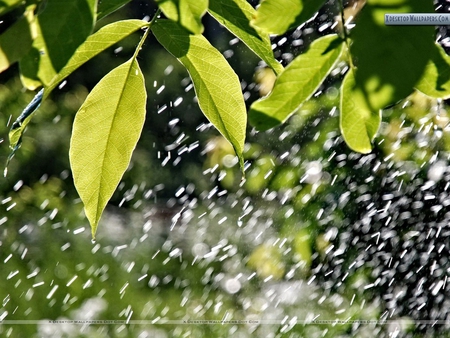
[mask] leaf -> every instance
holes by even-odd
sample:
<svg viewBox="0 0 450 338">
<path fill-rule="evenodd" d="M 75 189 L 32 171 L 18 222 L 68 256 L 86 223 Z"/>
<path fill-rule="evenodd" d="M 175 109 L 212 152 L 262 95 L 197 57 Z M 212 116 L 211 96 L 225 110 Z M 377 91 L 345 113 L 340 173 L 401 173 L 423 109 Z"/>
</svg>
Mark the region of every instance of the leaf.
<svg viewBox="0 0 450 338">
<path fill-rule="evenodd" d="M 20 62 L 20 68 L 23 81 L 25 86 L 29 89 L 34 89 L 39 86 L 39 81 L 45 85 L 49 83 L 54 76 L 62 69 L 78 47 L 82 44 L 92 31 L 95 20 L 95 14 L 96 0 L 53 0 L 47 2 L 44 6 L 42 12 L 37 17 L 34 29 L 36 30 L 37 36 L 30 51 Z"/>
<path fill-rule="evenodd" d="M 97 16 L 97 20 L 99 20 L 103 18 L 117 10 L 132 0 L 100 0 L 98 3 Z"/>
<path fill-rule="evenodd" d="M 69 157 L 75 185 L 84 205 L 86 215 L 91 225 L 92 236 L 94 238 L 102 212 L 120 181 L 130 162 L 132 153 L 140 136 L 144 123 L 146 111 L 146 94 L 144 78 L 135 57 L 111 71 L 95 86 L 78 112 L 75 117 L 70 146 Z"/>
<path fill-rule="evenodd" d="M 346 143 L 353 150 L 362 153 L 369 153 L 372 149 L 372 142 L 379 128 L 381 121 L 381 110 L 373 111 L 370 107 L 364 94 L 363 90 L 356 85 L 354 71 L 350 70 L 346 75 L 343 81 L 341 89 L 340 125 L 341 132 Z"/>
<path fill-rule="evenodd" d="M 74 71 L 82 65 L 103 51 L 110 47 L 137 30 L 149 25 L 148 22 L 141 20 L 124 20 L 112 23 L 103 27 L 95 33 L 88 37 L 84 43 L 79 47 L 61 71 L 57 74 L 54 77 L 46 87 L 44 97 L 45 99 L 57 85 Z"/>
<path fill-rule="evenodd" d="M 259 34 L 256 29 L 250 26 L 250 21 L 256 12 L 250 4 L 244 0 L 215 0 L 210 2 L 209 13 L 220 23 L 243 42 L 259 57 L 279 75 L 284 69 L 282 65 L 274 58 L 269 37 L 265 34 Z"/>
<path fill-rule="evenodd" d="M 433 53 L 431 59 L 426 66 L 425 71 L 420 81 L 416 86 L 416 89 L 427 95 L 435 98 L 448 99 L 450 98 L 450 57 L 440 45 L 435 43 Z"/>
<path fill-rule="evenodd" d="M 16 7 L 22 4 L 23 4 L 23 0 L 3 0 L 1 1 L 0 2 L 0 15 L 2 15 L 10 11 Z"/>
<path fill-rule="evenodd" d="M 166 17 L 173 21 L 177 22 L 186 29 L 195 34 L 199 34 L 203 33 L 204 29 L 201 19 L 206 12 L 208 8 L 209 0 L 156 0 L 159 7 Z"/>
<path fill-rule="evenodd" d="M 342 53 L 343 43 L 337 35 L 327 35 L 313 42 L 307 51 L 294 59 L 279 76 L 276 81 L 272 92 L 267 96 L 256 101 L 251 105 L 249 113 L 249 123 L 259 130 L 266 130 L 286 121 L 300 106 L 300 105 L 311 97 L 322 83 Z"/>
<path fill-rule="evenodd" d="M 325 2 L 325 0 L 263 0 L 257 10 L 254 18 L 251 22 L 252 26 L 257 27 L 268 34 L 275 34 L 279 35 L 283 34 L 290 29 L 298 26 L 310 19 L 322 6 Z"/>
<path fill-rule="evenodd" d="M 213 47 L 202 35 L 192 35 L 175 22 L 167 20 L 157 20 L 152 27 L 152 31 L 159 42 L 186 67 L 192 80 L 201 110 L 208 119 L 232 145 L 243 169 L 243 152 L 246 129 L 246 109 L 238 77 L 218 50 Z"/>
<path fill-rule="evenodd" d="M 20 60 L 30 49 L 33 41 L 33 37 L 30 28 L 30 24 L 34 19 L 34 13 L 35 6 L 33 5 L 27 9 L 22 17 L 5 31 L 4 33 L 0 35 L 0 73 L 9 68 L 9 66 Z M 20 41 L 20 43 L 16 42 Z"/>
<path fill-rule="evenodd" d="M 376 111 L 388 105 L 395 103 L 410 94 L 422 75 L 432 55 L 435 30 L 434 26 L 386 26 L 384 22 L 384 14 L 389 13 L 433 13 L 433 6 L 431 1 L 404 0 L 400 1 L 376 0 L 369 0 L 358 15 L 355 28 L 351 32 L 353 42 L 350 47 L 350 51 L 357 69 L 355 79 L 359 87 L 365 91 L 372 111 Z"/>
<path fill-rule="evenodd" d="M 142 27 L 148 26 L 148 22 L 140 20 L 125 20 L 113 23 L 103 27 L 100 30 L 88 37 L 86 41 L 79 47 L 64 68 L 59 72 L 45 88 L 42 99 L 44 100 L 58 84 L 78 68 L 85 63 L 101 52 Z M 27 125 L 33 116 L 38 107 L 32 111 L 24 118 L 19 117 L 12 126 L 9 135 L 10 147 L 14 149 L 10 156 L 11 158 L 20 146 L 22 135 Z"/>
</svg>

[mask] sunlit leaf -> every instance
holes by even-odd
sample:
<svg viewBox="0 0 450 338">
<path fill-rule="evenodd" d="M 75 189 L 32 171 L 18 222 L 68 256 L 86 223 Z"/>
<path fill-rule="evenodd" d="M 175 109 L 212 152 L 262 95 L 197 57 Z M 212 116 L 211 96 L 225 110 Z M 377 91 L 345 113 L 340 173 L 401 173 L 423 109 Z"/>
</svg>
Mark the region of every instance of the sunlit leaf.
<svg viewBox="0 0 450 338">
<path fill-rule="evenodd" d="M 209 0 L 156 0 L 159 7 L 166 17 L 172 20 L 177 22 L 186 29 L 195 34 L 201 34 L 204 29 L 201 19 L 206 12 L 208 8 L 208 4 Z"/>
<path fill-rule="evenodd" d="M 209 13 L 219 22 L 249 47 L 254 53 L 264 61 L 278 74 L 283 71 L 283 66 L 274 58 L 270 40 L 267 34 L 259 34 L 256 29 L 250 26 L 250 21 L 255 14 L 255 11 L 251 5 L 245 0 L 215 0 L 210 2 Z"/>
<path fill-rule="evenodd" d="M 371 110 L 375 111 L 388 105 L 395 103 L 410 94 L 422 75 L 434 49 L 433 44 L 436 29 L 432 26 L 415 25 L 407 26 L 387 26 L 384 22 L 384 14 L 389 13 L 433 13 L 433 5 L 431 1 L 409 1 L 369 0 L 358 16 L 355 27 L 351 32 L 352 42 L 350 49 L 356 67 L 355 78 L 356 82 L 366 93 Z"/>
<path fill-rule="evenodd" d="M 249 113 L 249 122 L 259 130 L 267 130 L 283 122 L 300 107 L 300 105 L 314 94 L 341 55 L 343 43 L 337 35 L 329 35 L 319 39 L 312 43 L 308 50 L 294 59 L 286 68 L 277 79 L 271 93 L 267 96 L 257 101 L 252 104 Z"/>
<path fill-rule="evenodd" d="M 192 35 L 175 22 L 167 20 L 157 20 L 152 27 L 152 31 L 160 43 L 184 65 L 191 76 L 202 112 L 220 132 L 233 146 L 236 153 L 240 160 L 241 169 L 243 165 L 243 152 L 246 128 L 246 109 L 241 90 L 239 79 L 220 52 L 216 49 L 201 35 Z"/>
<path fill-rule="evenodd" d="M 438 44 L 435 44 L 433 53 L 431 59 L 427 65 L 424 73 L 416 88 L 423 93 L 432 97 L 446 99 L 450 98 L 450 56 L 446 54 L 445 50 Z"/>
<path fill-rule="evenodd" d="M 131 1 L 132 0 L 101 0 L 98 2 L 97 15 L 97 20 L 99 20 L 112 13 Z"/>
<path fill-rule="evenodd" d="M 379 128 L 381 121 L 381 110 L 374 111 L 370 108 L 366 97 L 361 89 L 355 84 L 354 71 L 350 70 L 346 75 L 342 84 L 341 91 L 340 122 L 340 126 L 341 132 L 346 143 L 353 150 L 362 153 L 369 153 L 372 149 L 372 142 Z"/>
<path fill-rule="evenodd" d="M 84 204 L 86 215 L 91 225 L 92 236 L 94 237 L 104 208 L 114 192 L 130 162 L 132 153 L 140 136 L 144 124 L 146 109 L 146 93 L 143 75 L 136 60 L 134 58 L 109 72 L 93 89 L 76 115 L 71 139 L 69 155 L 75 186 Z"/>
<path fill-rule="evenodd" d="M 275 34 L 280 35 L 286 32 L 287 30 L 298 26 L 310 19 L 321 7 L 325 2 L 325 0 L 263 0 L 257 10 L 254 18 L 251 22 L 252 25 L 259 28 L 267 34 Z"/>
<path fill-rule="evenodd" d="M 140 20 L 123 20 L 105 26 L 95 33 L 88 37 L 88 39 L 77 49 L 75 53 L 66 65 L 52 80 L 45 88 L 42 99 L 45 99 L 57 85 L 79 67 L 101 52 L 137 30 L 148 25 L 147 22 Z M 13 150 L 11 157 L 20 146 L 22 135 L 27 125 L 33 116 L 37 108 L 32 111 L 26 110 L 30 112 L 24 117 L 19 117 L 12 126 L 9 136 L 10 146 Z"/>
<path fill-rule="evenodd" d="M 2 15 L 8 12 L 21 4 L 25 3 L 24 2 L 23 0 L 3 0 L 1 1 L 0 2 L 0 15 Z"/>
<path fill-rule="evenodd" d="M 30 6 L 25 12 L 23 17 L 21 18 L 5 31 L 0 37 L 0 73 L 9 68 L 9 66 L 18 61 L 30 50 L 33 40 L 30 24 L 34 19 L 34 13 L 35 6 Z"/>
<path fill-rule="evenodd" d="M 60 72 L 54 76 L 54 77 L 45 88 L 44 98 L 48 96 L 53 89 L 63 80 L 79 67 L 106 49 L 112 46 L 127 36 L 143 27 L 148 26 L 148 22 L 140 20 L 124 20 L 115 22 L 103 27 L 95 33 L 89 36 L 83 44 L 78 48 L 70 59 Z"/>
<path fill-rule="evenodd" d="M 96 0 L 53 0 L 46 3 L 42 11 L 37 17 L 35 27 L 37 34 L 30 51 L 20 62 L 20 69 L 24 85 L 29 89 L 35 89 L 40 81 L 44 85 L 49 83 L 52 79 L 64 66 L 78 47 L 82 44 L 92 31 L 95 20 L 95 14 Z"/>
</svg>

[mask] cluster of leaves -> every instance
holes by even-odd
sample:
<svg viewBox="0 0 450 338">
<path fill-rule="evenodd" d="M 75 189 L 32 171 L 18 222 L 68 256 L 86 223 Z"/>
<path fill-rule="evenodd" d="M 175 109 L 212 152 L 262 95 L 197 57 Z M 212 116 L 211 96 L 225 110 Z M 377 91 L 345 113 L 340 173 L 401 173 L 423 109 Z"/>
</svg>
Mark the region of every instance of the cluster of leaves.
<svg viewBox="0 0 450 338">
<path fill-rule="evenodd" d="M 94 236 L 102 213 L 127 168 L 144 124 L 146 112 L 146 91 L 144 78 L 136 58 L 150 31 L 161 45 L 181 62 L 190 74 L 202 112 L 231 144 L 243 169 L 243 154 L 247 121 L 247 113 L 238 77 L 218 50 L 211 45 L 203 35 L 202 17 L 207 12 L 244 43 L 273 70 L 277 77 L 274 87 L 269 95 L 253 103 L 249 112 L 249 120 L 258 130 L 266 130 L 283 122 L 317 91 L 338 61 L 345 60 L 350 66 L 341 86 L 340 125 L 344 139 L 353 150 L 365 153 L 371 151 L 371 143 L 380 126 L 382 109 L 409 95 L 416 88 L 433 97 L 445 98 L 450 96 L 449 66 L 450 60 L 441 47 L 433 42 L 433 26 L 404 27 L 388 27 L 384 25 L 384 14 L 388 12 L 432 12 L 432 1 L 401 0 L 395 2 L 384 0 L 369 0 L 358 15 L 356 27 L 350 34 L 345 11 L 341 3 L 341 22 L 340 35 L 327 35 L 315 41 L 306 52 L 294 59 L 285 70 L 274 57 L 269 36 L 283 33 L 305 23 L 326 1 L 290 0 L 263 0 L 256 11 L 246 0 L 156 0 L 159 9 L 150 22 L 143 20 L 124 20 L 111 23 L 92 33 L 96 22 L 126 4 L 130 0 L 103 0 L 98 3 L 94 0 L 50 0 L 46 2 L 9 0 L 0 4 L 0 15 L 18 7 L 23 9 L 23 15 L 0 36 L 0 70 L 7 69 L 12 63 L 19 61 L 22 81 L 25 87 L 32 90 L 42 87 L 36 97 L 12 125 L 10 139 L 13 155 L 20 145 L 23 132 L 41 102 L 72 72 L 98 54 L 134 32 L 143 29 L 144 33 L 131 59 L 108 73 L 91 92 L 77 114 L 74 122 L 69 155 L 76 188 L 83 202 Z M 383 57 L 386 50 L 390 51 L 390 58 Z M 73 22 L 78 22 L 77 29 L 73 29 Z M 160 18 L 161 11 L 167 19 Z M 21 44 L 14 43 L 19 37 Z"/>
</svg>

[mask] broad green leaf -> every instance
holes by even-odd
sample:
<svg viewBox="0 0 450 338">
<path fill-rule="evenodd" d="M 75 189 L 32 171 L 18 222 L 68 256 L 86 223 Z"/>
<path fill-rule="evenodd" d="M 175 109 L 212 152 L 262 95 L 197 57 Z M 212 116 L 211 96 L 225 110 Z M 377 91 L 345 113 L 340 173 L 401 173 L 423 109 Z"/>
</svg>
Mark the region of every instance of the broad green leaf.
<svg viewBox="0 0 450 338">
<path fill-rule="evenodd" d="M 49 83 L 54 76 L 62 69 L 78 47 L 82 44 L 92 31 L 95 20 L 95 16 L 96 0 L 53 0 L 45 3 L 41 12 L 37 17 L 35 27 L 37 34 L 30 51 L 20 62 L 21 75 L 24 80 L 24 85 L 30 89 L 35 89 L 37 84 L 40 82 L 45 85 Z"/>
<path fill-rule="evenodd" d="M 175 22 L 168 20 L 157 20 L 152 27 L 153 33 L 160 43 L 186 67 L 193 82 L 200 108 L 207 118 L 232 145 L 239 159 L 241 167 L 243 169 L 243 152 L 246 129 L 246 110 L 239 79 L 220 52 L 216 49 L 201 35 L 192 35 Z"/>
<path fill-rule="evenodd" d="M 132 0 L 99 0 L 98 4 L 97 15 L 97 20 L 99 20 L 112 13 L 131 1 Z"/>
<path fill-rule="evenodd" d="M 0 37 L 0 73 L 9 68 L 9 66 L 18 61 L 28 52 L 31 47 L 33 40 L 32 31 L 31 33 L 30 24 L 34 18 L 34 13 L 35 6 L 30 6 L 25 12 L 23 16 L 3 33 Z"/>
<path fill-rule="evenodd" d="M 250 21 L 254 16 L 256 11 L 253 8 L 246 0 L 214 0 L 210 2 L 209 13 L 220 23 L 243 42 L 259 57 L 279 75 L 283 70 L 283 66 L 274 58 L 270 40 L 267 34 L 259 34 L 256 29 L 250 26 Z"/>
<path fill-rule="evenodd" d="M 362 153 L 369 153 L 372 149 L 372 142 L 379 128 L 381 121 L 381 110 L 373 111 L 369 105 L 365 94 L 355 83 L 354 71 L 351 70 L 346 74 L 341 87 L 340 126 L 341 132 L 346 143 L 353 150 Z"/>
<path fill-rule="evenodd" d="M 186 29 L 195 34 L 201 34 L 204 29 L 201 19 L 206 12 L 208 8 L 208 4 L 209 0 L 156 0 L 159 7 L 166 17 L 173 21 L 177 22 Z"/>
<path fill-rule="evenodd" d="M 75 186 L 84 205 L 86 215 L 91 225 L 92 235 L 94 239 L 101 215 L 107 203 L 115 190 L 130 162 L 132 153 L 140 136 L 144 123 L 146 111 L 146 93 L 143 75 L 136 60 L 132 59 L 111 71 L 95 86 L 78 112 L 75 117 L 71 139 L 69 155 Z"/>
<path fill-rule="evenodd" d="M 1 0 L 0 3 L 0 15 L 2 15 L 8 12 L 21 4 L 25 3 L 24 2 L 23 0 Z"/>
<path fill-rule="evenodd" d="M 450 97 L 450 56 L 446 54 L 445 50 L 438 44 L 435 44 L 433 53 L 431 59 L 427 65 L 424 73 L 420 81 L 416 86 L 416 89 L 429 96 L 436 98 L 449 99 Z"/>
<path fill-rule="evenodd" d="M 371 110 L 375 111 L 386 106 L 397 102 L 411 93 L 414 87 L 420 79 L 432 55 L 435 30 L 434 26 L 386 26 L 384 22 L 384 14 L 389 13 L 433 13 L 433 5 L 431 1 L 409 0 L 398 1 L 378 0 L 369 0 L 359 14 L 356 21 L 356 27 L 350 32 L 353 42 L 349 48 L 356 67 L 355 78 L 357 83 L 366 93 Z"/>
<path fill-rule="evenodd" d="M 70 59 L 60 72 L 54 76 L 45 88 L 44 98 L 46 98 L 57 85 L 74 71 L 82 65 L 103 51 L 112 46 L 132 33 L 140 29 L 149 25 L 148 22 L 141 20 L 125 20 L 112 23 L 103 27 L 95 33 L 89 36 L 83 44 L 78 48 Z"/>
<path fill-rule="evenodd" d="M 252 104 L 249 113 L 249 123 L 259 130 L 266 130 L 286 121 L 286 119 L 298 109 L 302 103 L 310 98 L 322 83 L 332 69 L 334 65 L 341 55 L 343 47 L 343 41 L 336 35 L 328 35 L 314 41 L 306 52 L 295 58 L 278 77 L 271 93 L 267 96 L 258 100 Z"/>
<path fill-rule="evenodd" d="M 143 27 L 148 26 L 148 22 L 140 20 L 123 20 L 105 26 L 95 33 L 88 37 L 86 41 L 78 48 L 72 57 L 64 67 L 52 80 L 45 88 L 42 99 L 45 99 L 57 85 L 74 71 L 82 65 L 104 50 L 113 45 L 137 30 Z M 20 146 L 21 138 L 24 131 L 34 114 L 37 108 L 33 110 L 24 110 L 28 112 L 25 117 L 23 113 L 12 126 L 9 135 L 10 146 L 13 150 L 10 156 L 11 158 Z"/>
<path fill-rule="evenodd" d="M 290 29 L 298 26 L 310 19 L 322 6 L 325 2 L 325 0 L 262 0 L 251 23 L 255 27 L 257 27 L 268 34 L 275 34 L 279 35 L 283 34 Z"/>
</svg>

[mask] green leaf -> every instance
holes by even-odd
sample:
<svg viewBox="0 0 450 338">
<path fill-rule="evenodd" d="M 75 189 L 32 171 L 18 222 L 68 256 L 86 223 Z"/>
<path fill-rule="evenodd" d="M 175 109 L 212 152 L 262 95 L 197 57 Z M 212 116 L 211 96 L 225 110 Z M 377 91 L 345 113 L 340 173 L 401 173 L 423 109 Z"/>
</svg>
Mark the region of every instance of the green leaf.
<svg viewBox="0 0 450 338">
<path fill-rule="evenodd" d="M 250 20 L 254 17 L 256 12 L 250 4 L 244 0 L 215 0 L 210 2 L 209 13 L 220 23 L 243 42 L 259 57 L 279 75 L 283 70 L 283 66 L 274 58 L 270 40 L 267 34 L 259 34 L 250 24 Z"/>
<path fill-rule="evenodd" d="M 362 89 L 356 85 L 355 80 L 354 71 L 350 70 L 346 75 L 343 81 L 341 89 L 340 124 L 341 132 L 346 143 L 353 150 L 362 153 L 369 153 L 372 149 L 372 142 L 379 128 L 381 121 L 381 110 L 376 111 L 372 110 Z"/>
<path fill-rule="evenodd" d="M 98 3 L 97 16 L 97 20 L 99 20 L 103 18 L 117 10 L 132 0 L 100 0 Z"/>
<path fill-rule="evenodd" d="M 20 62 L 21 75 L 25 86 L 30 89 L 35 89 L 39 82 L 45 85 L 49 83 L 54 76 L 62 69 L 78 47 L 82 44 L 92 31 L 95 20 L 95 16 L 96 0 L 54 0 L 46 2 L 42 11 L 37 17 L 35 28 L 37 36 L 30 51 Z"/>
<path fill-rule="evenodd" d="M 273 90 L 269 95 L 254 102 L 251 106 L 249 113 L 249 123 L 259 130 L 266 130 L 286 121 L 288 117 L 298 109 L 300 105 L 311 97 L 322 83 L 332 69 L 334 65 L 341 55 L 343 47 L 343 41 L 336 35 L 327 35 L 313 42 L 307 51 L 294 59 L 279 76 L 276 81 Z"/>
<path fill-rule="evenodd" d="M 433 13 L 433 6 L 431 1 L 410 0 L 395 1 L 381 0 L 369 0 L 358 15 L 355 28 L 351 32 L 352 42 L 350 49 L 356 68 L 355 79 L 359 87 L 365 91 L 372 112 L 389 105 L 395 103 L 410 94 L 422 75 L 432 55 L 435 31 L 434 26 L 386 26 L 384 22 L 384 14 L 389 13 Z"/>
<path fill-rule="evenodd" d="M 86 41 L 79 47 L 66 65 L 52 80 L 45 88 L 42 99 L 45 99 L 57 85 L 74 71 L 82 65 L 104 50 L 111 46 L 142 27 L 148 26 L 148 22 L 140 20 L 123 20 L 105 26 L 95 33 L 88 37 Z M 12 126 L 9 135 L 10 146 L 13 150 L 10 156 L 11 158 L 20 146 L 22 135 L 26 127 L 32 118 L 37 108 L 27 113 L 25 117 L 19 117 Z"/>
<path fill-rule="evenodd" d="M 251 22 L 252 25 L 259 28 L 267 34 L 275 34 L 279 35 L 283 34 L 288 30 L 298 26 L 310 19 L 322 6 L 325 2 L 325 0 L 263 0 L 257 10 L 254 18 Z"/>
<path fill-rule="evenodd" d="M 120 181 L 130 162 L 132 153 L 140 136 L 144 123 L 146 111 L 146 94 L 144 78 L 135 57 L 111 71 L 95 86 L 78 112 L 75 117 L 70 145 L 69 158 L 76 188 L 84 204 L 85 212 L 91 226 L 92 235 L 94 239 L 102 212 Z"/>
<path fill-rule="evenodd" d="M 220 52 L 216 49 L 201 35 L 192 35 L 175 22 L 167 20 L 157 20 L 152 27 L 152 31 L 160 43 L 186 67 L 193 82 L 200 108 L 207 118 L 232 145 L 239 159 L 241 167 L 243 169 L 243 152 L 246 129 L 246 110 L 239 79 Z"/>
<path fill-rule="evenodd" d="M 112 23 L 103 27 L 95 33 L 88 37 L 84 43 L 78 48 L 70 59 L 60 72 L 54 76 L 45 88 L 44 98 L 46 98 L 57 85 L 74 71 L 82 65 L 100 53 L 118 42 L 132 33 L 150 24 L 148 22 L 141 20 L 124 20 Z"/>
<path fill-rule="evenodd" d="M 434 48 L 431 60 L 430 60 L 425 69 L 425 71 L 420 81 L 416 86 L 416 89 L 429 96 L 436 98 L 449 99 L 450 97 L 450 56 L 446 54 L 445 50 L 438 44 L 434 44 Z"/>
<path fill-rule="evenodd" d="M 30 24 L 34 18 L 34 13 L 35 6 L 30 6 L 21 18 L 11 26 L 0 36 L 0 73 L 9 68 L 9 66 L 18 61 L 30 50 L 33 40 L 32 33 L 30 29 Z"/>
<path fill-rule="evenodd" d="M 10 11 L 21 4 L 25 3 L 24 2 L 23 0 L 3 0 L 1 1 L 0 2 L 0 15 L 2 15 Z"/>
<path fill-rule="evenodd" d="M 173 21 L 177 22 L 186 29 L 195 34 L 200 34 L 204 32 L 204 27 L 202 24 L 201 19 L 206 12 L 208 8 L 209 0 L 156 0 L 159 7 L 166 17 Z"/>
</svg>

